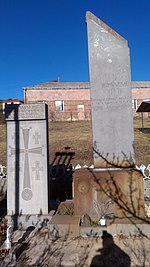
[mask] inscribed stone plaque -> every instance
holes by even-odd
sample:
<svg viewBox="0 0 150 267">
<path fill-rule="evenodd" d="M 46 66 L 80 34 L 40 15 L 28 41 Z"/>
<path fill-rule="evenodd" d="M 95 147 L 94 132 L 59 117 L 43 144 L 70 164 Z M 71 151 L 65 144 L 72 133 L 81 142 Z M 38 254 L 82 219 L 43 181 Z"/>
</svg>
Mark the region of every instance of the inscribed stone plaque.
<svg viewBox="0 0 150 267">
<path fill-rule="evenodd" d="M 134 143 L 133 126 L 132 105 L 132 101 L 130 81 L 130 59 L 127 41 L 91 13 L 87 12 L 86 16 L 88 35 L 88 43 L 89 63 L 90 73 L 91 95 L 92 123 L 93 139 L 94 161 L 94 167 L 105 167 L 109 165 L 124 166 L 130 166 L 134 165 Z"/>
<path fill-rule="evenodd" d="M 8 187 L 7 194 L 8 204 L 7 202 L 8 210 L 7 215 L 20 214 L 40 214 L 38 213 L 47 214 L 48 212 L 48 168 L 47 137 L 46 104 L 34 104 L 28 105 L 24 105 L 12 105 L 7 112 L 7 165 Z"/>
<path fill-rule="evenodd" d="M 25 120 L 42 119 L 46 119 L 46 112 L 45 105 L 37 104 L 26 104 L 22 105 L 16 104 L 10 104 L 12 105 L 7 105 L 7 108 L 5 114 L 5 119 L 8 120 Z"/>
</svg>

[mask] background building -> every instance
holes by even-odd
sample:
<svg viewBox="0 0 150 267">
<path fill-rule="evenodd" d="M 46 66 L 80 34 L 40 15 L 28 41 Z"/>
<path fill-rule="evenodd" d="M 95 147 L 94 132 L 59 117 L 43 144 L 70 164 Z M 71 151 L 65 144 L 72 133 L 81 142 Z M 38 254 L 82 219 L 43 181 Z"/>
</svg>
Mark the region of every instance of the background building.
<svg viewBox="0 0 150 267">
<path fill-rule="evenodd" d="M 24 103 L 38 103 L 42 102 L 47 103 L 48 107 L 48 115 L 50 121 L 61 121 L 68 120 L 66 121 L 83 120 L 90 120 L 90 84 L 87 82 L 50 82 L 42 84 L 24 88 Z"/>
<path fill-rule="evenodd" d="M 24 103 L 38 103 L 45 102 L 48 106 L 48 111 L 49 121 L 65 121 L 86 120 L 90 120 L 91 116 L 90 99 L 90 82 L 63 82 L 55 81 L 53 82 L 49 82 L 24 88 Z M 131 82 L 132 94 L 132 100 L 133 116 L 141 116 L 141 114 L 135 112 L 143 100 L 150 100 L 150 81 L 135 81 Z M 144 116 L 149 116 L 149 113 L 145 113 Z"/>
</svg>

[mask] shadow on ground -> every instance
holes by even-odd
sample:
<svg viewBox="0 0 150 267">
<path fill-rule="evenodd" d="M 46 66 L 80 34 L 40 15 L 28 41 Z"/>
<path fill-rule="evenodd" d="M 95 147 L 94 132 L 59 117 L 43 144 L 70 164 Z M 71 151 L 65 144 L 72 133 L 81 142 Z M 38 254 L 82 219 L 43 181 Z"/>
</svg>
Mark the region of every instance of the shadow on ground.
<svg viewBox="0 0 150 267">
<path fill-rule="evenodd" d="M 113 238 L 111 234 L 106 231 L 103 231 L 102 240 L 102 245 L 104 246 L 96 251 L 100 254 L 94 256 L 91 263 L 90 267 L 114 267 L 130 267 L 131 265 L 131 261 L 129 255 L 127 254 L 115 244 Z"/>
</svg>

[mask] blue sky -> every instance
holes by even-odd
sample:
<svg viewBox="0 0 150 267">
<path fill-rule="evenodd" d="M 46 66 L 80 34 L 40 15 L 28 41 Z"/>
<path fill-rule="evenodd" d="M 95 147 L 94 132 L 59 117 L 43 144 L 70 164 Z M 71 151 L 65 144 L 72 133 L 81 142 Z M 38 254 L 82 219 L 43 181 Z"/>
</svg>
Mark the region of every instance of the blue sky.
<svg viewBox="0 0 150 267">
<path fill-rule="evenodd" d="M 131 74 L 132 80 L 150 80 L 150 0 L 0 0 L 0 99 L 15 98 L 23 98 L 23 87 L 54 80 L 59 77 L 60 81 L 89 81 L 88 59 L 87 36 L 87 31 L 85 21 L 85 17 L 86 11 L 90 11 L 128 40 L 130 49 L 131 61 Z"/>
</svg>

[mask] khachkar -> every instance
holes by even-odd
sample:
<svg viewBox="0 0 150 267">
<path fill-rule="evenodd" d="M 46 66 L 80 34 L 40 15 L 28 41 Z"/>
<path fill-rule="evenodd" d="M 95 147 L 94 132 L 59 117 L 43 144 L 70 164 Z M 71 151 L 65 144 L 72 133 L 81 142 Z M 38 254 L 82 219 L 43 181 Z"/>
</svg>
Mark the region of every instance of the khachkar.
<svg viewBox="0 0 150 267">
<path fill-rule="evenodd" d="M 134 154 L 133 114 L 132 116 L 132 100 L 130 82 L 130 59 L 127 41 L 103 22 L 91 13 L 87 12 L 86 17 L 88 36 L 89 69 L 90 73 L 91 97 L 92 128 L 93 138 L 93 147 L 94 169 L 76 171 L 74 175 L 74 205 L 76 214 L 87 214 L 98 217 L 113 214 L 116 216 L 143 216 L 144 195 L 142 174 L 134 170 L 135 159 Z"/>
<path fill-rule="evenodd" d="M 7 175 L 8 179 L 7 186 L 7 215 L 11 216 L 14 215 L 27 215 L 48 214 L 48 147 L 47 124 L 47 106 L 44 104 L 22 104 L 20 105 L 13 105 L 7 106 L 6 112 L 7 130 Z"/>
</svg>

